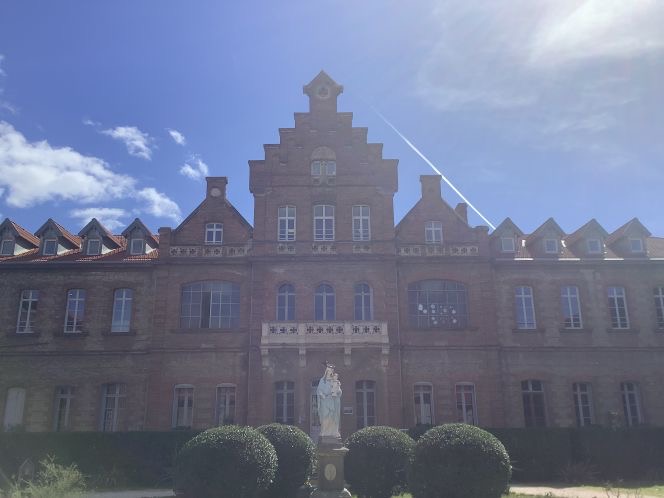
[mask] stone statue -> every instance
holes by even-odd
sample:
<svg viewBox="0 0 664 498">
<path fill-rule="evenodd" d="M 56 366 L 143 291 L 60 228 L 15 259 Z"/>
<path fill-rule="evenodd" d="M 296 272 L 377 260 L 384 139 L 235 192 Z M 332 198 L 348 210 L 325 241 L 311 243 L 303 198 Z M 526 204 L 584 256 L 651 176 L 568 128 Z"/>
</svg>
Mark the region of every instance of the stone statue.
<svg viewBox="0 0 664 498">
<path fill-rule="evenodd" d="M 325 362 L 325 371 L 319 382 L 317 390 L 318 406 L 318 411 L 321 427 L 320 437 L 327 437 L 340 438 L 339 430 L 341 398 L 342 393 L 341 386 L 338 376 L 335 372 L 335 366 Z"/>
</svg>

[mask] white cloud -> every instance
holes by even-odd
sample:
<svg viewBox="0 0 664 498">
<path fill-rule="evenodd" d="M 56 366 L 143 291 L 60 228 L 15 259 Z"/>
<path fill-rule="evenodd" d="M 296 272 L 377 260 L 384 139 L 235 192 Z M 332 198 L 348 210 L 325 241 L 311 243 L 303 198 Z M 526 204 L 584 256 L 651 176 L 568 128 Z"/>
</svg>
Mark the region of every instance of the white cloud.
<svg viewBox="0 0 664 498">
<path fill-rule="evenodd" d="M 207 176 L 209 176 L 209 169 L 206 163 L 205 163 L 198 157 L 194 156 L 181 167 L 180 172 L 182 175 L 186 176 L 191 179 L 196 180 L 201 180 Z"/>
<path fill-rule="evenodd" d="M 134 126 L 119 126 L 119 127 L 103 130 L 100 132 L 124 143 L 130 155 L 148 160 L 150 160 L 152 155 L 152 151 L 151 147 L 154 141 L 148 134 L 143 132 Z"/>
<path fill-rule="evenodd" d="M 126 210 L 119 208 L 91 207 L 89 208 L 84 208 L 74 209 L 69 212 L 70 216 L 80 221 L 82 225 L 86 224 L 93 218 L 95 218 L 107 228 L 112 231 L 125 226 L 126 225 L 121 219 L 126 217 L 130 214 Z"/>
<path fill-rule="evenodd" d="M 186 145 L 186 139 L 182 133 L 174 129 L 167 129 L 167 131 L 176 144 L 183 146 Z"/>
<path fill-rule="evenodd" d="M 101 123 L 92 120 L 88 118 L 84 118 L 82 121 L 83 124 L 87 126 L 96 127 L 102 126 L 101 125 Z"/>
<path fill-rule="evenodd" d="M 181 212 L 178 205 L 164 194 L 151 187 L 140 189 L 135 194 L 136 198 L 146 203 L 144 209 L 147 212 L 157 217 L 164 217 L 169 218 L 178 223 L 181 221 Z"/>
</svg>

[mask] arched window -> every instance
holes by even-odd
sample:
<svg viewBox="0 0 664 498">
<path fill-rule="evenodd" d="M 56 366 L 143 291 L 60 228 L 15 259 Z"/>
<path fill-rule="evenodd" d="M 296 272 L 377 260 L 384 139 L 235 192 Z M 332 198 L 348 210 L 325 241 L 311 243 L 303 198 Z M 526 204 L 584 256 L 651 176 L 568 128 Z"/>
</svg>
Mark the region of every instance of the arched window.
<svg viewBox="0 0 664 498">
<path fill-rule="evenodd" d="M 366 283 L 361 283 L 354 286 L 354 307 L 355 311 L 354 316 L 355 320 L 373 320 L 372 307 L 372 295 L 371 288 Z"/>
<path fill-rule="evenodd" d="M 335 296 L 334 289 L 328 284 L 321 284 L 316 288 L 314 305 L 315 313 L 315 321 L 324 321 L 335 320 Z"/>
<path fill-rule="evenodd" d="M 277 297 L 277 321 L 291 321 L 295 320 L 295 291 L 292 284 L 284 284 L 279 287 Z"/>
<path fill-rule="evenodd" d="M 180 323 L 182 328 L 210 328 L 215 329 L 239 327 L 240 305 L 240 296 L 239 285 L 231 282 L 221 281 L 210 281 L 208 282 L 196 282 L 182 286 Z"/>
<path fill-rule="evenodd" d="M 312 176 L 336 176 L 336 156 L 333 150 L 324 146 L 316 148 L 312 153 L 311 158 L 311 172 Z"/>
<path fill-rule="evenodd" d="M 468 309 L 466 288 L 463 284 L 445 280 L 426 280 L 410 284 L 408 288 L 409 300 L 409 313 L 411 326 L 423 329 L 445 329 L 450 330 L 467 328 L 468 324 Z"/>
</svg>

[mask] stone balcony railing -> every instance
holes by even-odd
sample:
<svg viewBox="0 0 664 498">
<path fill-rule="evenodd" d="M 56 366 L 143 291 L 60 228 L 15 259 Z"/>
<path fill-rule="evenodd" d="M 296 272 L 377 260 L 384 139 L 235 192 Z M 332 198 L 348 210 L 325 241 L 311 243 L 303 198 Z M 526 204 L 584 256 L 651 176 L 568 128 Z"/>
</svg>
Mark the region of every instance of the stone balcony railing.
<svg viewBox="0 0 664 498">
<path fill-rule="evenodd" d="M 312 348 L 316 349 L 334 347 L 344 348 L 345 362 L 349 367 L 352 349 L 360 347 L 377 347 L 381 349 L 383 363 L 386 364 L 389 351 L 389 342 L 387 322 L 373 321 L 354 321 L 350 322 L 336 321 L 326 321 L 322 322 L 262 322 L 261 352 L 264 364 L 269 364 L 269 353 L 271 349 L 295 348 L 299 349 L 300 361 L 301 366 L 306 365 L 306 350 Z"/>
<path fill-rule="evenodd" d="M 397 254 L 400 256 L 413 256 L 417 257 L 424 256 L 479 256 L 479 246 L 470 244 L 446 244 L 448 245 L 435 244 L 415 245 L 409 244 L 407 245 L 400 245 L 397 249 Z"/>
<path fill-rule="evenodd" d="M 185 258 L 196 258 L 200 257 L 221 258 L 230 258 L 247 256 L 251 251 L 251 244 L 244 245 L 200 245 L 178 246 L 170 246 L 169 253 L 170 257 Z"/>
</svg>

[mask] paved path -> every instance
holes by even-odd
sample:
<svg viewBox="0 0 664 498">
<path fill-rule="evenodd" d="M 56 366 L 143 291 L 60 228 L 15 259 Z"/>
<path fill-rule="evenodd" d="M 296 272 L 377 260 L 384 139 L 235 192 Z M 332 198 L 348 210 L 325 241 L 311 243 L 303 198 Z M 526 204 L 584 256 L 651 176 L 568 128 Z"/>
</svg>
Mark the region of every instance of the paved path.
<svg viewBox="0 0 664 498">
<path fill-rule="evenodd" d="M 557 488 L 534 486 L 510 486 L 511 492 L 532 495 L 545 495 L 548 493 L 555 497 L 572 498 L 606 498 L 607 496 L 605 491 L 601 490 L 590 490 L 586 488 L 577 488 L 573 487 L 565 488 Z M 632 491 L 630 495 L 621 490 L 620 497 L 630 497 L 634 495 Z M 657 498 L 650 495 L 639 494 L 637 498 Z M 614 496 L 613 494 L 609 496 Z"/>
</svg>

